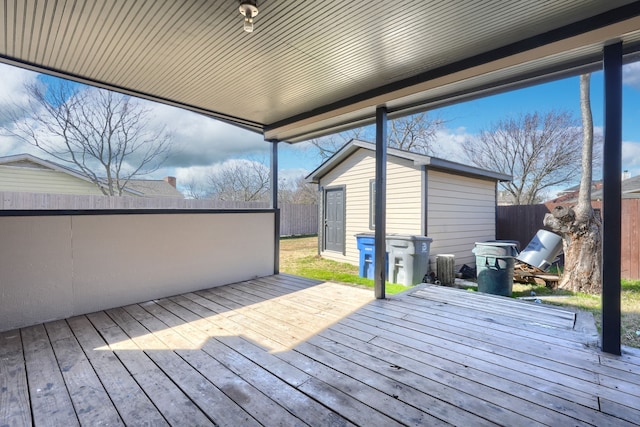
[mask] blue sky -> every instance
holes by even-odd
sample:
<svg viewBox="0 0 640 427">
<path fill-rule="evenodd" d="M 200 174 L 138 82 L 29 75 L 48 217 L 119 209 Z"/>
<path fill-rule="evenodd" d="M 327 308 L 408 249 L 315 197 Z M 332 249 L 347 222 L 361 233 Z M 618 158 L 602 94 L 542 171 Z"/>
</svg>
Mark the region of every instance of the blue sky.
<svg viewBox="0 0 640 427">
<path fill-rule="evenodd" d="M 446 124 L 440 137 L 445 147 L 449 144 L 458 143 L 467 137 L 486 129 L 499 120 L 511 116 L 538 111 L 543 112 L 554 110 L 567 110 L 573 112 L 576 118 L 580 119 L 579 86 L 579 77 L 577 76 L 457 104 L 434 110 L 429 113 L 445 119 Z M 640 66 L 634 64 L 625 67 L 625 81 L 623 99 L 623 139 L 626 148 L 623 160 L 623 169 L 628 169 L 634 176 L 640 174 L 640 86 Z M 591 86 L 591 97 L 594 126 L 603 128 L 603 72 L 592 73 Z M 296 150 L 286 150 L 282 151 L 281 164 L 285 167 L 304 164 L 306 168 L 312 168 L 317 164 L 317 160 L 308 156 L 301 158 Z M 457 158 L 456 161 L 462 161 L 462 158 Z M 635 78 L 636 71 L 639 77 Z"/>
<path fill-rule="evenodd" d="M 190 112 L 155 103 L 148 103 L 154 117 L 154 123 L 159 126 L 169 124 L 173 130 L 177 149 L 167 164 L 151 178 L 160 178 L 167 175 L 177 176 L 179 184 L 204 177 L 213 169 L 226 162 L 248 157 L 254 160 L 268 162 L 270 146 L 260 135 Z M 579 77 L 573 77 L 446 107 L 431 112 L 447 122 L 438 135 L 438 144 L 446 153 L 447 158 L 456 161 L 464 161 L 456 147 L 495 122 L 509 116 L 533 112 L 546 112 L 553 109 L 572 111 L 579 119 Z M 632 176 L 640 175 L 640 63 L 634 63 L 624 67 L 623 168 L 629 170 Z M 318 166 L 321 160 L 309 143 L 290 145 L 283 142 L 280 146 L 280 176 L 293 179 L 308 173 Z M 24 83 L 38 78 L 46 82 L 51 78 L 6 65 L 0 64 L 3 82 L 0 86 L 0 108 L 21 97 L 21 88 Z M 603 100 L 602 71 L 592 74 L 591 96 L 595 127 L 603 127 Z M 6 137 L 0 137 L 0 156 L 27 152 L 44 157 L 37 149 Z"/>
</svg>

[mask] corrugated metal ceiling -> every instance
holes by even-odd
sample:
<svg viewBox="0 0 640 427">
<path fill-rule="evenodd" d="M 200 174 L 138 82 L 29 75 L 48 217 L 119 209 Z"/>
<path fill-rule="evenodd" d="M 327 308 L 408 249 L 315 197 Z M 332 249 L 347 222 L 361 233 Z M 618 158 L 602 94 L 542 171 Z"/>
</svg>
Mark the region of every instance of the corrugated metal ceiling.
<svg viewBox="0 0 640 427">
<path fill-rule="evenodd" d="M 433 1 L 411 0 L 381 1 L 311 1 L 271 0 L 259 1 L 254 33 L 244 33 L 237 0 L 5 0 L 0 11 L 0 60 L 49 71 L 193 109 L 259 131 L 267 130 L 268 138 L 299 140 L 350 121 L 369 119 L 376 104 L 385 103 L 394 111 L 440 101 L 451 95 L 483 90 L 562 67 L 591 63 L 606 41 L 621 37 L 630 50 L 638 45 L 640 2 L 613 0 L 533 0 Z M 547 50 L 548 44 L 566 37 L 572 42 Z M 582 36 L 600 31 L 594 38 Z"/>
</svg>

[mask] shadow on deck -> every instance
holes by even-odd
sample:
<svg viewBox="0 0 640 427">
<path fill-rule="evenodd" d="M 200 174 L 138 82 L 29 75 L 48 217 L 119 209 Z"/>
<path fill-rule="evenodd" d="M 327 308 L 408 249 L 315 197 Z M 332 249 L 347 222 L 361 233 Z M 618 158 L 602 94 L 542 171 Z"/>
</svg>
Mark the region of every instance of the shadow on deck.
<svg viewBox="0 0 640 427">
<path fill-rule="evenodd" d="M 640 421 L 640 352 L 628 348 L 620 358 L 601 353 L 595 345 L 598 337 L 589 315 L 514 300 L 434 286 L 422 286 L 385 300 L 374 300 L 372 290 L 284 275 L 278 275 L 0 333 L 0 425 L 265 425 L 356 425 L 379 426 L 408 425 L 637 425 Z"/>
</svg>

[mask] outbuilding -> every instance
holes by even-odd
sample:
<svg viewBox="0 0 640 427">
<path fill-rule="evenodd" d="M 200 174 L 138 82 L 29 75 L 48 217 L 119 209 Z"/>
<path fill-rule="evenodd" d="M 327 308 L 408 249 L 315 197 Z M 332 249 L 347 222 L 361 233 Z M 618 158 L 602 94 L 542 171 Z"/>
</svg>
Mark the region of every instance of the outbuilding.
<svg viewBox="0 0 640 427">
<path fill-rule="evenodd" d="M 387 180 L 386 229 L 389 234 L 427 236 L 432 238 L 430 257 L 432 268 L 437 254 L 455 254 L 457 270 L 464 264 L 475 265 L 475 259 L 472 250 L 475 242 L 495 239 L 497 182 L 510 180 L 510 176 L 434 157 L 402 150 L 389 148 L 387 152 Z M 320 195 L 319 254 L 326 258 L 358 265 L 359 253 L 355 235 L 361 233 L 373 233 L 375 221 L 375 144 L 353 139 L 306 177 L 308 181 L 317 184 Z"/>
</svg>

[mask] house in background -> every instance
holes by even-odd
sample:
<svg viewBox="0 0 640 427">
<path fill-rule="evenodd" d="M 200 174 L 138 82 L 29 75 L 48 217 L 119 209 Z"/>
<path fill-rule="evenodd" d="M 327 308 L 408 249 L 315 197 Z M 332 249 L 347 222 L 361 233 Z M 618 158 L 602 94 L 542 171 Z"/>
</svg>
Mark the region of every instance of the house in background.
<svg viewBox="0 0 640 427">
<path fill-rule="evenodd" d="M 475 242 L 495 239 L 497 182 L 510 180 L 510 176 L 420 154 L 388 148 L 386 221 L 387 233 L 424 236 L 432 237 L 430 255 L 432 267 L 436 254 L 454 254 L 456 258 L 456 269 L 465 264 L 475 264 L 475 258 L 472 252 Z M 318 184 L 321 195 L 320 201 L 321 217 L 319 229 L 319 250 L 322 257 L 358 265 L 359 257 L 355 235 L 361 233 L 374 233 L 375 167 L 375 144 L 359 140 L 351 140 L 307 177 L 308 181 Z"/>
<path fill-rule="evenodd" d="M 74 169 L 28 154 L 19 154 L 0 158 L 0 192 L 39 193 L 77 195 L 103 195 L 99 188 L 90 180 Z M 131 179 L 123 195 L 133 197 L 162 198 L 184 198 L 183 194 L 176 189 L 176 179 L 172 177 L 167 177 L 162 180 Z"/>
</svg>

